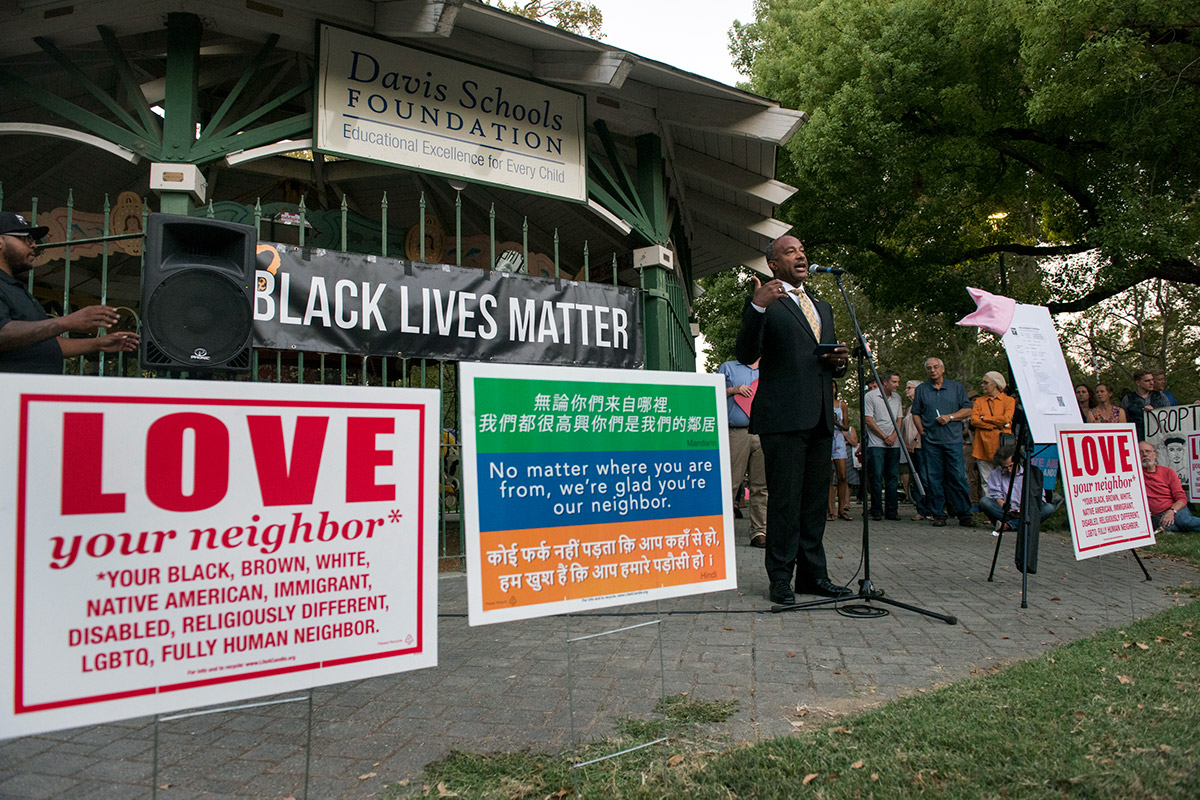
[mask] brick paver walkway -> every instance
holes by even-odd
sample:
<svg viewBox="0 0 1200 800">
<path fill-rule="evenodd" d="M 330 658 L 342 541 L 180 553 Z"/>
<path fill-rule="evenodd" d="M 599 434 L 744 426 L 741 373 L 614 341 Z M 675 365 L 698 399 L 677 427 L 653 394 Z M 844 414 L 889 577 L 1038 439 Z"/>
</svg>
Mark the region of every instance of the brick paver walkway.
<svg viewBox="0 0 1200 800">
<path fill-rule="evenodd" d="M 648 717 L 659 694 L 660 662 L 669 695 L 685 691 L 698 700 L 738 699 L 740 709 L 723 727 L 734 742 L 791 735 L 798 720 L 807 725 L 933 686 L 976 675 L 1186 600 L 1166 590 L 1197 577 L 1195 569 L 1164 560 L 1145 560 L 1154 581 L 1147 583 L 1128 553 L 1076 562 L 1065 535 L 1043 536 L 1040 569 L 1030 580 L 1029 609 L 1020 609 L 1020 575 L 1012 565 L 1012 535 L 1005 540 L 995 583 L 985 581 L 995 541 L 986 529 L 935 528 L 908 520 L 872 524 L 872 580 L 892 598 L 958 617 L 956 626 L 896 608 L 885 618 L 850 618 L 831 610 L 770 614 L 761 551 L 738 544 L 738 590 L 557 618 L 471 628 L 467 625 L 465 579 L 457 574 L 440 578 L 439 666 L 428 670 L 314 689 L 310 798 L 363 798 L 379 792 L 386 781 L 418 777 L 424 764 L 452 750 L 553 750 L 571 744 L 571 707 L 578 737 L 602 736 L 620 716 Z M 158 798 L 279 798 L 302 795 L 309 704 L 299 702 L 158 724 Z M 155 721 L 143 718 L 0 742 L 0 798 L 117 798 L 150 797 Z M 861 552 L 861 522 L 831 522 L 826 539 L 833 579 L 847 583 L 854 574 Z M 568 638 L 661 618 L 661 644 L 654 624 L 569 646 L 574 703 L 568 703 Z M 737 521 L 739 543 L 746 541 L 745 521 Z"/>
</svg>

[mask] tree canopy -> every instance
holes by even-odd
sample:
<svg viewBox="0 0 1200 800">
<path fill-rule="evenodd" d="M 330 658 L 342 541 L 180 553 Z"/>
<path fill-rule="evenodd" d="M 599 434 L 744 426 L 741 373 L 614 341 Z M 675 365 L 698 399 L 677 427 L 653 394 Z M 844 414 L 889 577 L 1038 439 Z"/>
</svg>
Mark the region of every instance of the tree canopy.
<svg viewBox="0 0 1200 800">
<path fill-rule="evenodd" d="M 508 4 L 500 0 L 496 0 L 495 5 L 502 10 L 532 19 L 546 22 L 568 31 L 598 39 L 603 38 L 601 30 L 603 19 L 600 9 L 591 3 L 580 0 L 514 0 Z"/>
<path fill-rule="evenodd" d="M 1195 210 L 1200 188 L 1200 6 L 1191 0 L 756 0 L 756 20 L 731 30 L 731 50 L 755 91 L 812 115 L 780 157 L 779 176 L 800 190 L 779 214 L 794 225 L 814 260 L 848 269 L 880 307 L 959 313 L 970 309 L 965 284 L 998 292 L 1004 270 L 1008 293 L 1024 302 L 1048 303 L 1053 311 L 1082 310 L 1150 278 L 1200 285 L 1200 223 Z"/>
</svg>

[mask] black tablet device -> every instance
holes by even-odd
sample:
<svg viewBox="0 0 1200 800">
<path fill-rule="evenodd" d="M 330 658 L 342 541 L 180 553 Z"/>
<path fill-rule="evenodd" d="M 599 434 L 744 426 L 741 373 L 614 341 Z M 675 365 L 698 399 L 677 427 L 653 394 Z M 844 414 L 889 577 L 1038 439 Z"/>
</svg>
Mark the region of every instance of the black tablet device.
<svg viewBox="0 0 1200 800">
<path fill-rule="evenodd" d="M 814 351 L 814 355 L 818 357 L 832 354 L 839 348 L 845 347 L 845 345 L 840 343 L 834 343 L 830 344 L 818 344 Z"/>
</svg>

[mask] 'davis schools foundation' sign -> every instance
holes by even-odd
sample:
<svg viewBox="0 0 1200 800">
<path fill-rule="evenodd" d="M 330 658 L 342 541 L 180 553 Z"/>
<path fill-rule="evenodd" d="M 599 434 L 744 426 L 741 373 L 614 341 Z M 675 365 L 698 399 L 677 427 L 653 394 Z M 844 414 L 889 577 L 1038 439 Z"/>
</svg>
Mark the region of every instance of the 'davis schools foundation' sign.
<svg viewBox="0 0 1200 800">
<path fill-rule="evenodd" d="M 321 152 L 377 162 L 582 202 L 587 200 L 583 96 L 353 32 L 323 25 L 320 31 L 316 149 Z"/>
</svg>

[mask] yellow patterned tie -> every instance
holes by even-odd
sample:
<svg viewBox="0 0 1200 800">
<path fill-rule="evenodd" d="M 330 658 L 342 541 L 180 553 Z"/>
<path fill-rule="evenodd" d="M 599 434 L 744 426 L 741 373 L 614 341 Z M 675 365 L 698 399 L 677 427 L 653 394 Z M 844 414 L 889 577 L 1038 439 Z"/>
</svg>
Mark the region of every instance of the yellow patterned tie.
<svg viewBox="0 0 1200 800">
<path fill-rule="evenodd" d="M 811 299 L 802 289 L 797 288 L 790 291 L 798 298 L 798 303 L 799 307 L 810 326 L 817 341 L 821 341 L 821 324 L 819 316 Z"/>
</svg>

